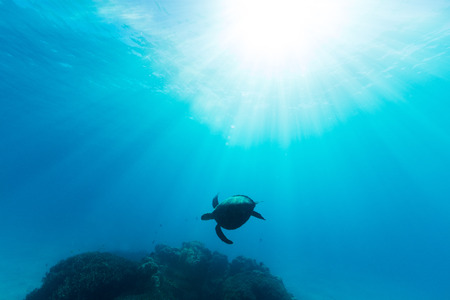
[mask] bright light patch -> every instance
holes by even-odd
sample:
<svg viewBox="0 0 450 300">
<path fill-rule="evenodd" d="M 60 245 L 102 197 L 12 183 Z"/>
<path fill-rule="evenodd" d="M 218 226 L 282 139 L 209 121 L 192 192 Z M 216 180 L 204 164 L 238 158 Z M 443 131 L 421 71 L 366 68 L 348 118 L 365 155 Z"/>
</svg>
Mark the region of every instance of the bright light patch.
<svg viewBox="0 0 450 300">
<path fill-rule="evenodd" d="M 138 1 L 141 5 L 125 5 L 126 1 L 108 0 L 112 3 L 99 10 L 109 19 L 118 15 L 129 25 L 150 41 L 147 56 L 159 81 L 167 82 L 162 92 L 174 94 L 179 98 L 189 102 L 193 119 L 208 125 L 213 131 L 220 132 L 230 145 L 251 145 L 267 142 L 275 142 L 285 146 L 312 135 L 318 135 L 332 126 L 360 112 L 372 111 L 385 101 L 401 101 L 408 92 L 408 88 L 417 81 L 424 80 L 424 75 L 441 76 L 448 71 L 449 41 L 448 29 L 450 25 L 448 14 L 450 6 L 447 1 L 339 0 L 196 0 L 188 3 L 178 0 L 164 2 Z M 131 47 L 143 47 L 139 39 L 130 39 Z"/>
<path fill-rule="evenodd" d="M 285 0 L 248 0 L 235 3 L 236 7 L 231 11 L 236 12 L 236 17 L 231 34 L 235 36 L 237 40 L 236 47 L 238 51 L 246 60 L 255 61 L 266 64 L 275 64 L 294 59 L 303 63 L 319 47 L 328 40 L 337 38 L 344 23 L 343 13 L 334 1 L 307 1 Z"/>
</svg>

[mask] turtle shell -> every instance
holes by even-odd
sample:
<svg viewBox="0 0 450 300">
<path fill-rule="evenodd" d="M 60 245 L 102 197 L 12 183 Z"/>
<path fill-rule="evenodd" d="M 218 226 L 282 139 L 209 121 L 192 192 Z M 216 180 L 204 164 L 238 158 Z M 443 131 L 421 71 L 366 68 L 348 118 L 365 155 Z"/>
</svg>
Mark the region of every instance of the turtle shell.
<svg viewBox="0 0 450 300">
<path fill-rule="evenodd" d="M 236 195 L 226 199 L 216 206 L 213 212 L 214 217 L 218 224 L 222 227 L 226 229 L 234 229 L 238 228 L 244 224 L 251 216 L 256 204 L 252 199 L 246 196 L 240 195 Z"/>
</svg>

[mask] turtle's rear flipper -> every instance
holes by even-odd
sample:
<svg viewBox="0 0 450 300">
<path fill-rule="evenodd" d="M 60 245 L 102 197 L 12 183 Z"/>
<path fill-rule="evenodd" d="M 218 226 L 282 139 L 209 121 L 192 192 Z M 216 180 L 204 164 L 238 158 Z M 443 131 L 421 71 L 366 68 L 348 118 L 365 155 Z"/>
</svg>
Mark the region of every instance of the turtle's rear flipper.
<svg viewBox="0 0 450 300">
<path fill-rule="evenodd" d="M 233 244 L 233 242 L 226 237 L 222 231 L 221 227 L 217 224 L 215 228 L 216 232 L 216 233 L 220 239 L 224 242 L 228 244 Z"/>
<path fill-rule="evenodd" d="M 253 211 L 252 213 L 252 217 L 253 216 L 260 219 L 265 220 L 264 217 L 261 217 L 263 216 L 255 211 Z"/>
</svg>

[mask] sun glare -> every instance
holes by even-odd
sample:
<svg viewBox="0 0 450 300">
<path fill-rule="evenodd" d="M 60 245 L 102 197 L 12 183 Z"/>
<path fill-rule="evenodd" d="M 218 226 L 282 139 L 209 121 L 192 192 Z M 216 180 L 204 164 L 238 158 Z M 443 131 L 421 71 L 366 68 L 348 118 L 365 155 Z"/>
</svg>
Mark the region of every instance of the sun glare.
<svg viewBox="0 0 450 300">
<path fill-rule="evenodd" d="M 169 82 L 164 91 L 177 94 L 191 103 L 192 116 L 226 137 L 228 144 L 249 145 L 270 141 L 285 145 L 312 135 L 319 135 L 327 129 L 360 112 L 372 111 L 383 102 L 402 100 L 409 83 L 428 74 L 438 74 L 448 51 L 448 19 L 446 15 L 449 5 L 442 1 L 429 2 L 377 0 L 225 0 L 211 1 L 201 0 L 186 4 L 176 0 L 152 10 L 150 1 L 142 1 L 142 7 L 128 7 L 120 1 L 103 9 L 104 15 L 119 14 L 138 32 L 144 32 L 157 50 L 149 52 L 148 58 Z M 153 12 L 147 15 L 140 14 L 147 11 Z"/>
<path fill-rule="evenodd" d="M 231 34 L 236 38 L 236 47 L 239 54 L 247 60 L 260 63 L 264 61 L 268 64 L 278 64 L 284 61 L 291 61 L 304 62 L 325 42 L 330 39 L 336 39 L 339 35 L 339 30 L 343 25 L 345 19 L 341 10 L 330 1 L 262 0 L 264 1 L 248 0 L 237 3 L 239 8 L 233 11 L 237 12 Z"/>
</svg>

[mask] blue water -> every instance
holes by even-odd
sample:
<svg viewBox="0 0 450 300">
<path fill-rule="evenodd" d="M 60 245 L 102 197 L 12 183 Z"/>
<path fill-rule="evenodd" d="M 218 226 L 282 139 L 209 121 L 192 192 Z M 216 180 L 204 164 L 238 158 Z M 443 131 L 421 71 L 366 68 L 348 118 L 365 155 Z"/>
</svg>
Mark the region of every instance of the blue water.
<svg viewBox="0 0 450 300">
<path fill-rule="evenodd" d="M 249 68 L 218 42 L 223 25 L 213 26 L 225 2 L 196 1 L 189 5 L 177 0 L 164 2 L 124 1 L 25 1 L 0 0 L 0 299 L 21 299 L 40 284 L 40 280 L 50 266 L 69 255 L 92 250 L 152 251 L 157 242 L 179 247 L 183 241 L 197 240 L 229 256 L 244 255 L 264 262 L 298 299 L 450 299 L 450 68 L 450 5 L 448 1 L 400 3 L 361 1 L 362 20 L 374 6 L 376 16 L 360 26 L 344 27 L 346 36 L 358 35 L 353 42 L 338 37 L 332 46 L 321 45 L 302 67 L 290 62 L 262 67 L 264 59 L 255 59 Z M 235 194 L 245 194 L 260 202 L 256 209 L 267 221 L 253 218 L 239 230 L 225 232 L 235 244 L 226 246 L 215 234 L 213 221 L 203 222 L 199 216 L 212 210 L 211 201 L 218 191 L 219 201 Z"/>
</svg>

